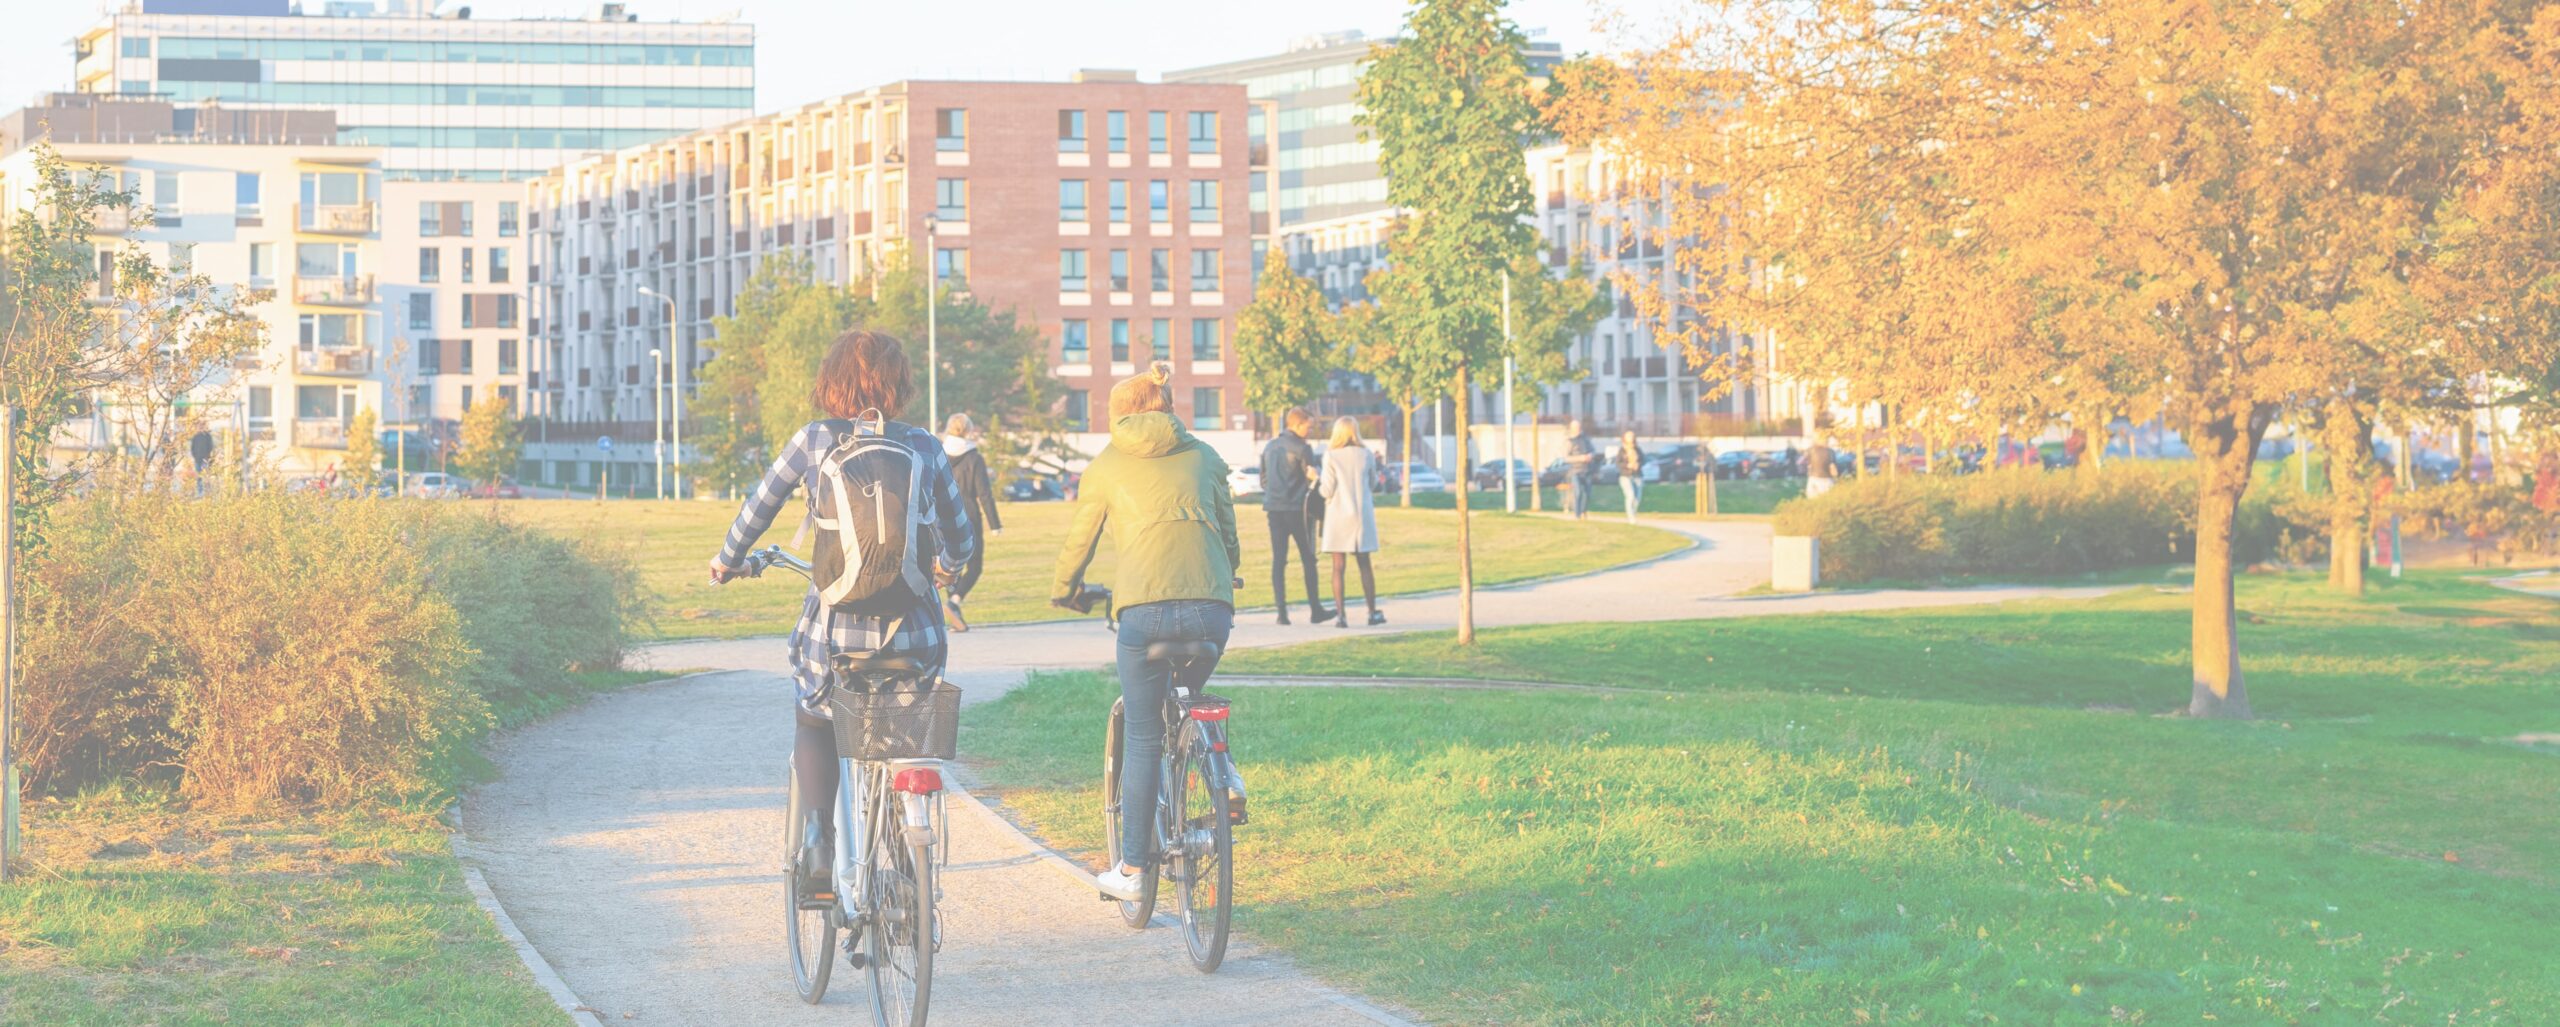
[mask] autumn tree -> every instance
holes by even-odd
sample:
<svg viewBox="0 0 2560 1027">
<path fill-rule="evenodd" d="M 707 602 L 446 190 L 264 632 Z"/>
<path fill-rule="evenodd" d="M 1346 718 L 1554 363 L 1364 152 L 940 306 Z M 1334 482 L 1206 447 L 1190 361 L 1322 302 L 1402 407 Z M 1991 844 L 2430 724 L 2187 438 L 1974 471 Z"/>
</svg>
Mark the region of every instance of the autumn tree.
<svg viewBox="0 0 2560 1027">
<path fill-rule="evenodd" d="M 1541 409 L 1550 389 L 1587 378 L 1589 369 L 1571 360 L 1572 347 L 1587 335 L 1610 308 L 1608 296 L 1580 256 L 1553 277 L 1534 256 L 1516 259 L 1512 271 L 1512 335 L 1508 354 L 1512 359 L 1518 407 L 1534 412 Z M 1527 462 L 1533 472 L 1542 466 L 1538 432 L 1533 418 Z M 1543 509 L 1543 490 L 1537 486 L 1533 475 L 1530 491 L 1532 510 Z"/>
<path fill-rule="evenodd" d="M 347 446 L 342 465 L 342 479 L 360 494 L 369 494 L 382 478 L 383 470 L 378 417 L 371 406 L 359 408 L 347 428 Z"/>
<path fill-rule="evenodd" d="M 511 403 L 502 397 L 491 394 L 466 410 L 459 429 L 459 441 L 449 466 L 464 477 L 482 484 L 494 484 L 501 476 L 515 471 L 521 459 L 522 445 L 520 430 Z"/>
<path fill-rule="evenodd" d="M 0 244 L 0 401 L 15 408 L 15 424 L 0 426 L 16 492 L 15 543 L 24 551 L 42 536 L 44 511 L 75 483 L 71 474 L 54 474 L 46 458 L 55 435 L 89 393 L 114 375 L 103 354 L 89 344 L 99 333 L 99 310 L 91 303 L 96 294 L 97 250 L 92 238 L 100 217 L 135 217 L 135 196 L 116 190 L 110 176 L 66 164 L 49 144 L 37 143 L 32 158 L 31 204 L 8 215 L 5 244 Z"/>
<path fill-rule="evenodd" d="M 230 376 L 242 357 L 256 352 L 267 343 L 267 324 L 250 309 L 272 298 L 268 290 L 246 290 L 218 285 L 190 269 L 161 266 L 136 247 L 117 256 L 111 301 L 101 305 L 90 350 L 102 375 L 91 396 L 108 410 L 123 440 L 117 478 L 134 487 L 174 485 L 188 434 L 181 429 L 197 407 L 225 401 Z"/>
<path fill-rule="evenodd" d="M 1438 392 L 1454 399 L 1460 455 L 1455 493 L 1458 524 L 1459 588 L 1458 642 L 1473 645 L 1472 564 L 1465 444 L 1470 435 L 1471 371 L 1498 362 L 1503 348 L 1499 322 L 1502 273 L 1535 251 L 1532 198 L 1525 165 L 1523 140 L 1542 128 L 1538 92 L 1521 52 L 1526 38 L 1504 14 L 1502 0 L 1419 0 L 1410 8 L 1399 43 L 1381 50 L 1360 75 L 1358 122 L 1377 140 L 1390 203 L 1410 213 L 1389 241 L 1390 265 L 1377 276 L 1376 294 L 1412 370 L 1441 382 Z"/>
<path fill-rule="evenodd" d="M 1050 407 L 1056 391 L 1048 366 L 1048 348 L 1038 328 L 1012 311 L 991 307 L 967 290 L 965 282 L 944 281 L 936 291 L 934 336 L 940 364 L 939 402 L 944 415 L 964 411 L 984 434 L 983 447 L 991 470 L 1001 477 L 1062 430 L 1064 418 Z M 922 396 L 927 363 L 926 272 L 899 250 L 876 269 L 874 278 L 853 284 L 853 326 L 888 332 L 902 341 L 917 379 L 918 396 L 904 418 L 919 425 L 927 419 Z M 943 424 L 925 425 L 938 433 Z"/>
<path fill-rule="evenodd" d="M 1235 341 L 1239 375 L 1243 379 L 1248 409 L 1271 415 L 1275 432 L 1286 410 L 1308 403 L 1325 391 L 1327 370 L 1342 363 L 1344 349 L 1336 321 L 1316 283 L 1275 260 L 1256 283 L 1253 301 L 1238 314 Z"/>
</svg>

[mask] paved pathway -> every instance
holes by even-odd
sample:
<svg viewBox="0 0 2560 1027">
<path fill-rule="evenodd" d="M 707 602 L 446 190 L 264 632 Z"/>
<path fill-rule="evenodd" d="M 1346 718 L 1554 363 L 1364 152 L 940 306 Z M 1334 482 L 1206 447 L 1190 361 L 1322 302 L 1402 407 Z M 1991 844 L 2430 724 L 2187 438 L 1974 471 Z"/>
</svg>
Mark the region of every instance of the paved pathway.
<svg viewBox="0 0 2560 1027">
<path fill-rule="evenodd" d="M 790 693 L 778 639 L 663 644 L 642 654 L 648 667 L 722 670 L 613 694 L 499 740 L 490 751 L 503 776 L 473 792 L 462 806 L 465 849 L 533 944 L 606 1023 L 713 1024 L 845 1023 L 865 994 L 859 976 L 841 972 L 825 1007 L 798 1004 L 788 978 L 778 873 Z M 953 797 L 953 868 L 946 880 L 946 947 L 936 966 L 935 1024 L 1363 1024 L 1398 1021 L 1240 938 L 1216 976 L 1192 973 L 1173 930 L 1129 931 L 1066 866 L 963 793 Z M 1733 597 L 1766 580 L 1767 526 L 1757 523 L 1660 523 L 1697 539 L 1697 547 L 1632 569 L 1477 593 L 1477 623 L 1487 626 L 1586 620 L 1660 620 L 1980 603 L 2027 597 L 2093 595 L 2104 589 L 2014 589 Z M 1015 688 L 1030 669 L 1102 666 L 1111 652 L 1098 620 L 979 629 L 954 640 L 955 678 L 978 703 Z M 1391 629 L 1275 626 L 1267 612 L 1244 615 L 1233 644 L 1263 646 L 1371 632 L 1448 629 L 1455 621 L 1454 595 L 1386 600 Z"/>
</svg>

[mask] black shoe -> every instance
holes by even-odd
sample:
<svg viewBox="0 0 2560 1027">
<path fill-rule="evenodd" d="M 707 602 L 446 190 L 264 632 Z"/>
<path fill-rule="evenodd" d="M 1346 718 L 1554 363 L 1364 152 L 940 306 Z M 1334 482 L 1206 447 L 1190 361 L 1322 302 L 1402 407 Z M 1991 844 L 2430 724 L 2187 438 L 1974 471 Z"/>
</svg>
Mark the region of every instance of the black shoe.
<svg viewBox="0 0 2560 1027">
<path fill-rule="evenodd" d="M 1337 627 L 1347 629 L 1349 624 L 1347 615 L 1338 615 L 1332 619 Z"/>
<path fill-rule="evenodd" d="M 1311 606 L 1310 617 L 1312 624 L 1320 624 L 1332 619 L 1337 615 L 1335 611 L 1326 610 L 1320 606 Z"/>
<path fill-rule="evenodd" d="M 1371 626 L 1385 625 L 1386 621 L 1382 611 L 1375 609 L 1370 609 L 1368 616 L 1368 624 Z"/>
<path fill-rule="evenodd" d="M 1292 623 L 1285 607 L 1277 611 L 1277 624 L 1281 626 L 1288 626 Z"/>
</svg>

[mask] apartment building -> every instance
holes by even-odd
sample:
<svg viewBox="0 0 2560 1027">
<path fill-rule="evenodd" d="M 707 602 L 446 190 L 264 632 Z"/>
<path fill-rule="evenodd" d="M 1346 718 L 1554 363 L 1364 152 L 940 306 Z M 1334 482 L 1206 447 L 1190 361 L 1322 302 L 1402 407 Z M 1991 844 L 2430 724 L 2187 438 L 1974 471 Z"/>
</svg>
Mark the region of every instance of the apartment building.
<svg viewBox="0 0 2560 1027">
<path fill-rule="evenodd" d="M 474 403 L 493 397 L 506 401 L 520 416 L 539 412 L 530 401 L 539 378 L 528 347 L 530 235 L 525 212 L 526 187 L 522 183 L 393 181 L 384 184 L 381 285 L 388 314 L 383 376 L 392 420 L 430 425 L 457 422 Z"/>
<path fill-rule="evenodd" d="M 754 111 L 753 28 L 747 24 L 640 21 L 626 3 L 598 3 L 580 18 L 474 19 L 468 6 L 413 0 L 125 0 L 73 41 L 73 84 L 78 93 L 157 97 L 186 106 L 211 101 L 229 108 L 318 109 L 335 113 L 341 142 L 381 147 L 386 180 L 521 181 L 598 150 L 611 150 L 747 117 Z"/>
<path fill-rule="evenodd" d="M 645 422 L 656 407 L 651 349 L 672 348 L 671 374 L 688 386 L 717 344 L 710 331 L 762 260 L 789 255 L 806 261 L 820 280 L 851 285 L 901 253 L 982 302 L 1014 311 L 1046 336 L 1066 418 L 1079 431 L 1101 427 L 1110 385 L 1161 358 L 1176 365 L 1176 414 L 1200 431 L 1240 431 L 1249 423 L 1230 350 L 1234 316 L 1250 299 L 1252 265 L 1268 221 L 1251 207 L 1247 178 L 1265 163 L 1265 126 L 1238 86 L 1142 84 L 1130 73 L 1087 72 L 1066 83 L 900 82 L 575 163 L 532 183 L 534 326 L 545 407 L 571 423 Z"/>
<path fill-rule="evenodd" d="M 94 234 L 101 267 L 101 300 L 111 295 L 113 254 L 139 248 L 165 266 L 193 269 L 221 287 L 271 291 L 250 309 L 267 324 L 268 344 L 194 398 L 218 426 L 244 434 L 250 460 L 285 474 L 319 474 L 343 461 L 349 427 L 359 409 L 383 409 L 378 360 L 385 313 L 376 285 L 381 259 L 381 149 L 341 144 L 327 112 L 181 110 L 165 102 L 61 94 L 0 119 L 0 211 L 26 210 L 34 203 L 33 142 L 48 140 L 69 164 L 109 176 L 155 215 L 149 222 L 117 212 L 101 218 Z M 94 450 L 119 444 L 123 423 L 111 403 L 99 402 L 65 429 L 62 446 Z"/>
</svg>

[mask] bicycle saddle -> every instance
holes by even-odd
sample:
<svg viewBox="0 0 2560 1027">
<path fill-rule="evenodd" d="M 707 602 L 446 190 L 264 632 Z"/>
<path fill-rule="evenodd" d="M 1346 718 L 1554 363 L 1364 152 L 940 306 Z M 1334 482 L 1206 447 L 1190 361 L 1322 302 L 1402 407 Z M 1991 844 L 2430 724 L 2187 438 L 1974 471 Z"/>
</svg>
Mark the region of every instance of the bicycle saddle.
<svg viewBox="0 0 2560 1027">
<path fill-rule="evenodd" d="M 1217 643 L 1205 640 L 1151 642 L 1146 649 L 1146 659 L 1151 662 L 1174 663 L 1191 663 L 1218 659 L 1222 650 Z"/>
<path fill-rule="evenodd" d="M 833 669 L 841 673 L 868 672 L 887 673 L 916 673 L 927 668 L 913 658 L 862 653 L 840 653 L 832 658 Z"/>
</svg>

